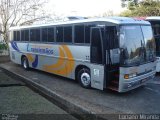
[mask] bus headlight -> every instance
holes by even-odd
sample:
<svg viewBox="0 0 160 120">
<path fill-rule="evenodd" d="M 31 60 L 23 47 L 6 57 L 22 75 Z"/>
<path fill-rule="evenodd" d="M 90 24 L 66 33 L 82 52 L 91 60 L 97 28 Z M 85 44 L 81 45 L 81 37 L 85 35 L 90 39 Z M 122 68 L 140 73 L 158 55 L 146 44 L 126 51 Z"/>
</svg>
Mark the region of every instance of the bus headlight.
<svg viewBox="0 0 160 120">
<path fill-rule="evenodd" d="M 137 73 L 133 73 L 129 74 L 126 74 L 124 75 L 124 79 L 127 79 L 132 78 L 137 76 Z"/>
</svg>

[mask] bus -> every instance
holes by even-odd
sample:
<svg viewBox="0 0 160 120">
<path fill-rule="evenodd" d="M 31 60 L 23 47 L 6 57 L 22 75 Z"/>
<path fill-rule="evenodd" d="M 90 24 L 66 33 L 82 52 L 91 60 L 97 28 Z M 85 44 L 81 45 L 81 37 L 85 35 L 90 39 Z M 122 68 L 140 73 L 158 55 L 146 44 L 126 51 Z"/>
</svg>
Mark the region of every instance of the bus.
<svg viewBox="0 0 160 120">
<path fill-rule="evenodd" d="M 156 53 L 157 61 L 156 72 L 160 72 L 160 16 L 149 16 L 151 17 L 146 17 L 145 21 L 146 20 L 149 21 L 151 24 L 153 31 L 156 44 Z"/>
<path fill-rule="evenodd" d="M 57 23 L 41 25 L 14 27 L 10 28 L 10 42 L 9 44 L 11 61 L 15 62 L 13 63 L 21 64 L 25 70 L 32 68 L 55 74 L 61 76 L 71 79 L 79 81 L 80 85 L 85 88 L 93 88 L 101 90 L 108 89 L 119 92 L 126 92 L 130 90 L 134 89 L 143 85 L 149 80 L 153 79 L 155 75 L 156 66 L 155 47 L 155 42 L 153 36 L 151 25 L 148 21 L 142 21 L 124 17 L 109 17 L 107 18 L 97 18 L 68 21 Z"/>
</svg>

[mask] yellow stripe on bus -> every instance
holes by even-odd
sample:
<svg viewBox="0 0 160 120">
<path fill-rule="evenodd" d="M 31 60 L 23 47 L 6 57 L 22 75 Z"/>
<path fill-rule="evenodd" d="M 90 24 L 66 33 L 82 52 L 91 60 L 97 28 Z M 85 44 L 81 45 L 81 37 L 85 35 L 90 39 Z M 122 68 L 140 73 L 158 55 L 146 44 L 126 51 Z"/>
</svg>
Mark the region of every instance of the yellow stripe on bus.
<svg viewBox="0 0 160 120">
<path fill-rule="evenodd" d="M 58 68 L 63 65 L 65 61 L 64 56 L 65 58 L 65 55 L 62 48 L 60 46 L 59 49 L 60 52 L 59 55 L 60 53 L 58 61 L 54 64 L 50 65 L 44 65 L 44 67 L 43 67 L 46 71 L 50 69 Z"/>
<path fill-rule="evenodd" d="M 26 55 L 29 62 L 33 62 L 34 60 L 33 56 L 31 55 L 33 54 L 28 54 Z"/>
<path fill-rule="evenodd" d="M 52 70 L 50 66 L 49 70 L 48 68 L 45 67 L 47 67 L 48 67 L 48 65 L 46 66 L 46 64 L 44 68 L 45 68 L 45 70 L 45 71 L 56 74 L 62 75 L 66 75 L 66 76 L 70 74 L 73 70 L 75 65 L 75 62 L 72 54 L 70 50 L 66 45 L 62 45 L 62 47 L 64 51 L 66 54 L 67 59 L 63 59 L 65 58 L 62 59 L 66 61 L 66 62 L 64 66 L 62 65 L 64 64 L 59 65 L 61 64 L 55 66 L 60 68 L 58 69 L 57 67 L 57 70 L 53 69 L 53 64 L 52 66 Z M 60 57 L 58 61 L 61 59 Z"/>
</svg>

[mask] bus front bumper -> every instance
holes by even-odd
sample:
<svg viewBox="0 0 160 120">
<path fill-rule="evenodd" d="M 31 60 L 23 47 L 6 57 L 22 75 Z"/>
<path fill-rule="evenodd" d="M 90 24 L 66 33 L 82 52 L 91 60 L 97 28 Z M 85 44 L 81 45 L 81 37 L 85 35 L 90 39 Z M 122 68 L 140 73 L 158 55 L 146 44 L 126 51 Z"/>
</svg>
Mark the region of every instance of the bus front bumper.
<svg viewBox="0 0 160 120">
<path fill-rule="evenodd" d="M 143 85 L 148 81 L 153 80 L 153 79 L 155 76 L 156 71 L 151 71 L 153 72 L 150 72 L 144 75 L 138 76 L 137 77 L 126 80 L 123 80 L 123 82 L 121 82 L 119 88 L 119 92 L 126 92 L 141 86 Z"/>
</svg>

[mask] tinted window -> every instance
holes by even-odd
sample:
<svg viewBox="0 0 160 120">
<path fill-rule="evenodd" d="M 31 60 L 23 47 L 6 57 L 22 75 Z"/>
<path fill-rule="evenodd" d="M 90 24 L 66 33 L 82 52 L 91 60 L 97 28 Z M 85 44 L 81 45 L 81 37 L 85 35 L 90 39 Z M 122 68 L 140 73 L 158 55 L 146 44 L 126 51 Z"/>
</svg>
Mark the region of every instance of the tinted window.
<svg viewBox="0 0 160 120">
<path fill-rule="evenodd" d="M 48 28 L 48 42 L 54 42 L 54 28 Z"/>
<path fill-rule="evenodd" d="M 107 42 L 108 44 L 110 49 L 118 48 L 119 45 L 117 33 L 117 30 L 115 26 L 107 26 L 106 29 L 106 36 Z"/>
<path fill-rule="evenodd" d="M 85 43 L 90 43 L 90 35 L 91 27 L 94 27 L 96 25 L 85 25 Z"/>
<path fill-rule="evenodd" d="M 42 28 L 42 41 L 47 42 L 48 40 L 48 28 Z"/>
<path fill-rule="evenodd" d="M 155 36 L 159 36 L 160 34 L 160 22 L 158 21 L 148 21 L 151 23 L 153 30 Z"/>
<path fill-rule="evenodd" d="M 100 29 L 98 28 L 93 28 L 92 30 L 92 34 L 91 35 L 92 39 L 90 40 L 92 40 L 91 53 L 91 62 L 93 63 L 97 63 L 101 64 L 102 62 L 102 53 L 101 38 Z"/>
<path fill-rule="evenodd" d="M 17 31 L 14 31 L 13 34 L 13 38 L 16 42 L 17 38 Z"/>
<path fill-rule="evenodd" d="M 33 41 L 40 41 L 40 29 L 31 29 L 30 32 L 30 40 Z"/>
<path fill-rule="evenodd" d="M 64 42 L 72 42 L 72 26 L 66 26 L 68 27 L 64 27 Z"/>
<path fill-rule="evenodd" d="M 29 41 L 29 30 L 24 30 L 25 36 L 24 40 L 27 41 Z"/>
<path fill-rule="evenodd" d="M 22 30 L 21 33 L 21 41 L 29 41 L 29 30 Z"/>
<path fill-rule="evenodd" d="M 20 41 L 20 31 L 17 31 L 17 39 L 15 40 Z"/>
<path fill-rule="evenodd" d="M 25 31 L 23 29 L 21 32 L 21 41 L 25 41 Z"/>
<path fill-rule="evenodd" d="M 59 42 L 63 42 L 63 27 L 56 27 L 56 41 Z"/>
<path fill-rule="evenodd" d="M 149 21 L 151 24 L 153 29 L 155 41 L 156 43 L 156 56 L 160 57 L 160 22 L 158 21 Z"/>
<path fill-rule="evenodd" d="M 14 36 L 13 37 L 15 41 L 20 41 L 20 31 L 14 31 L 13 34 Z"/>
<path fill-rule="evenodd" d="M 75 28 L 75 41 L 74 39 L 75 43 L 84 43 L 84 25 L 76 25 Z"/>
</svg>

